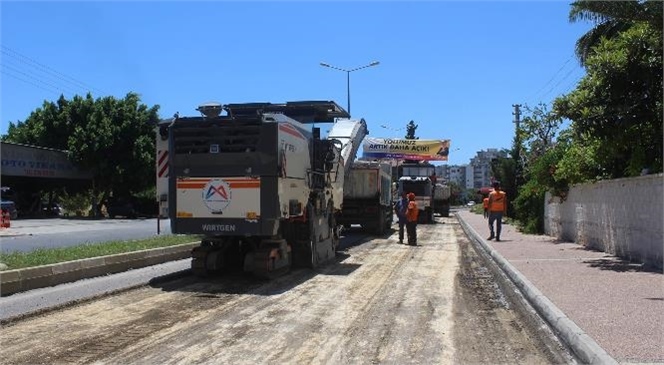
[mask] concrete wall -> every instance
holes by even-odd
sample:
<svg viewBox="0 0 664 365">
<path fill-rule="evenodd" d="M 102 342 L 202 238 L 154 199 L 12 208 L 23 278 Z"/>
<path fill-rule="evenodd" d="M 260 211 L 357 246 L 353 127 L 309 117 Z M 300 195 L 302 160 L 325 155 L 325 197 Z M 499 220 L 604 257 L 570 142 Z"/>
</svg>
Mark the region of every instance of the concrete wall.
<svg viewBox="0 0 664 365">
<path fill-rule="evenodd" d="M 664 173 L 637 177 L 603 181 L 573 186 L 564 201 L 547 193 L 545 208 L 545 233 L 561 240 L 573 242 L 633 261 L 645 263 L 660 268 L 663 264 L 664 239 L 663 235 L 664 217 L 664 202 L 663 191 Z"/>
</svg>

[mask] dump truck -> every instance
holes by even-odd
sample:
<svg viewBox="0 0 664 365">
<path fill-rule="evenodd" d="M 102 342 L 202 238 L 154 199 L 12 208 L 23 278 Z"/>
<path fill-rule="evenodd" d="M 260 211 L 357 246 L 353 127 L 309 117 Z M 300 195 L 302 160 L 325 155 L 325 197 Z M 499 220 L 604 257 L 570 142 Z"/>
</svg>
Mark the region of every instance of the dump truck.
<svg viewBox="0 0 664 365">
<path fill-rule="evenodd" d="M 434 184 L 434 190 L 433 207 L 434 213 L 438 213 L 439 215 L 445 217 L 449 217 L 450 206 L 451 190 L 449 185 L 438 183 Z"/>
<path fill-rule="evenodd" d="M 365 119 L 350 119 L 350 115 L 333 101 L 297 101 L 282 103 L 247 103 L 233 104 L 207 103 L 196 108 L 202 116 L 180 117 L 178 113 L 171 119 L 162 121 L 158 126 L 157 141 L 157 199 L 160 205 L 160 215 L 170 218 L 171 233 L 202 235 L 201 244 L 193 249 L 191 267 L 194 274 L 200 276 L 231 270 L 242 270 L 263 278 L 272 278 L 289 271 L 292 266 L 314 267 L 334 257 L 339 238 L 340 225 L 336 221 L 343 199 L 344 178 L 350 169 L 361 141 L 368 132 Z M 332 124 L 327 137 L 321 135 L 320 124 Z"/>
<path fill-rule="evenodd" d="M 414 193 L 419 210 L 418 223 L 434 223 L 433 199 L 434 185 L 432 178 L 435 174 L 435 166 L 429 163 L 407 162 L 399 166 L 397 171 L 399 175 L 398 181 L 398 187 L 399 197 L 403 192 L 410 193 Z"/>
<path fill-rule="evenodd" d="M 377 161 L 358 160 L 353 163 L 349 173 L 345 178 L 342 210 L 336 221 L 348 229 L 353 224 L 360 224 L 363 229 L 377 235 L 382 235 L 391 227 L 393 218 L 392 199 L 392 172 L 390 164 Z"/>
</svg>

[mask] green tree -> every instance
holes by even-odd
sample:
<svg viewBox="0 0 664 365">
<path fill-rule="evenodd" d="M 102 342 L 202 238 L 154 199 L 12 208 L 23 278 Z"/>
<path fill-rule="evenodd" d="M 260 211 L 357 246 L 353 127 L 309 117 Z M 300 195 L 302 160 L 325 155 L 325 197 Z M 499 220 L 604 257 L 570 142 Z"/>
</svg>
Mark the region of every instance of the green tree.
<svg viewBox="0 0 664 365">
<path fill-rule="evenodd" d="M 623 1 L 607 1 L 583 0 L 572 2 L 569 17 L 570 22 L 589 21 L 594 23 L 594 27 L 577 40 L 575 49 L 578 59 L 584 64 L 595 48 L 604 39 L 612 39 L 618 37 L 622 32 L 639 23 L 647 23 L 655 30 L 662 30 L 662 0 L 654 0 L 639 1 L 635 0 Z"/>
<path fill-rule="evenodd" d="M 446 184 L 450 186 L 450 204 L 453 205 L 459 205 L 463 204 L 461 197 L 462 197 L 464 189 L 456 182 L 454 181 L 450 181 Z"/>
<path fill-rule="evenodd" d="M 94 99 L 90 93 L 84 97 L 76 96 L 69 102 L 61 96 L 57 103 L 44 102 L 43 106 L 32 112 L 25 122 L 10 123 L 7 135 L 3 136 L 4 140 L 67 150 L 71 161 L 82 169 L 93 172 L 93 196 L 101 195 L 102 199 L 112 193 L 119 195 L 133 194 L 149 188 L 155 184 L 154 164 L 155 146 L 154 128 L 158 121 L 158 106 L 149 107 L 141 103 L 138 94 L 128 93 L 122 100 L 110 96 Z"/>
<path fill-rule="evenodd" d="M 526 114 L 521 124 L 519 133 L 521 141 L 528 146 L 528 158 L 535 159 L 544 154 L 553 144 L 562 124 L 562 118 L 549 110 L 546 104 L 541 103 L 532 108 L 526 105 L 524 108 L 526 110 Z"/>
<path fill-rule="evenodd" d="M 56 102 L 44 101 L 41 107 L 32 112 L 25 122 L 9 123 L 7 134 L 2 136 L 2 140 L 31 144 L 58 149 L 67 149 L 67 144 L 68 136 L 73 132 L 72 125 L 68 119 L 68 112 L 69 102 L 62 94 Z"/>
<path fill-rule="evenodd" d="M 493 176 L 500 176 L 502 187 L 511 199 L 508 208 L 508 215 L 516 218 L 523 230 L 530 233 L 543 233 L 544 210 L 543 205 L 544 194 L 548 191 L 554 191 L 558 194 L 566 188 L 565 181 L 560 182 L 554 179 L 553 173 L 564 149 L 558 143 L 557 139 L 562 121 L 558 115 L 549 110 L 546 105 L 540 104 L 532 108 L 526 105 L 523 119 L 519 127 L 516 131 L 513 147 L 511 151 L 511 158 L 497 159 L 492 165 Z"/>
<path fill-rule="evenodd" d="M 583 20 L 595 22 L 595 26 L 577 41 L 576 54 L 587 72 L 575 90 L 554 100 L 551 112 L 542 104 L 530 109 L 517 135 L 523 142 L 523 185 L 518 184 L 518 195 L 513 201 L 517 220 L 525 231 L 541 233 L 543 229 L 544 194 L 548 191 L 565 198 L 569 185 L 597 179 L 638 175 L 644 168 L 654 172 L 662 172 L 662 75 L 662 1 L 575 1 L 569 14 L 572 22 Z M 558 131 L 564 119 L 571 121 L 569 129 Z M 506 170 L 505 166 L 497 163 L 496 170 Z"/>
<path fill-rule="evenodd" d="M 662 58 L 662 33 L 645 23 L 640 23 L 632 26 L 614 38 L 601 40 L 586 61 L 587 73 L 574 91 L 555 100 L 554 109 L 558 116 L 572 120 L 575 141 L 597 148 L 595 155 L 598 163 L 602 168 L 602 176 L 606 178 L 614 178 L 639 175 L 644 169 L 654 172 L 662 172 L 662 156 L 662 91 L 663 87 Z"/>
<path fill-rule="evenodd" d="M 562 158 L 562 154 L 567 146 L 561 143 L 555 143 L 553 146 L 536 159 L 530 162 L 525 183 L 519 190 L 519 194 L 513 202 L 515 210 L 515 215 L 523 231 L 527 233 L 544 233 L 544 215 L 545 193 L 551 191 L 557 195 L 565 195 L 567 187 L 567 182 L 556 180 L 555 175 L 556 167 L 558 163 Z"/>
<path fill-rule="evenodd" d="M 557 187 L 560 191 L 559 195 L 564 195 L 566 186 L 569 185 L 602 179 L 605 175 L 604 170 L 600 164 L 601 158 L 598 154 L 600 150 L 600 144 L 598 139 L 594 138 L 581 138 L 575 137 L 573 130 L 569 129 L 562 132 L 558 139 L 558 143 L 562 151 L 560 155 L 560 161 L 552 168 L 551 172 L 557 185 L 549 188 Z"/>
</svg>

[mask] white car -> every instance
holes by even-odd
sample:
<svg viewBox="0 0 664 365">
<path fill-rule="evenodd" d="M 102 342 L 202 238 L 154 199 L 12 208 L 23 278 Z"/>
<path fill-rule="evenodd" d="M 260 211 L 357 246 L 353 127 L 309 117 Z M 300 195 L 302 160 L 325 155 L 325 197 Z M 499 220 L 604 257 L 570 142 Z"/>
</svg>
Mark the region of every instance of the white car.
<svg viewBox="0 0 664 365">
<path fill-rule="evenodd" d="M 471 207 L 475 205 L 476 203 L 473 201 L 469 201 L 467 204 L 467 206 Z"/>
</svg>

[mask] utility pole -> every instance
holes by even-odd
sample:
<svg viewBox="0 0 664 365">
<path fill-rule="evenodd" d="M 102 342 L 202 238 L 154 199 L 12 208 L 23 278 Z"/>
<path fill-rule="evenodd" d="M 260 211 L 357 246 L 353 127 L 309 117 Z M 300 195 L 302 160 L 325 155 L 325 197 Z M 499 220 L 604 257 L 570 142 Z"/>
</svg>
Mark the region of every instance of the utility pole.
<svg viewBox="0 0 664 365">
<path fill-rule="evenodd" d="M 521 105 L 519 104 L 514 104 L 512 105 L 515 109 L 513 113 L 512 113 L 515 117 L 514 122 L 516 125 L 516 129 L 518 130 L 520 126 L 520 117 L 521 113 L 520 109 Z"/>
<path fill-rule="evenodd" d="M 515 128 L 516 134 L 515 138 L 516 144 L 515 158 L 518 165 L 520 158 L 520 150 L 521 144 L 520 135 L 519 130 L 520 132 L 520 126 L 521 118 L 520 120 L 521 113 L 521 109 L 520 111 L 521 105 L 519 104 L 513 104 L 514 112 L 511 113 L 515 116 L 513 121 L 517 127 Z"/>
<path fill-rule="evenodd" d="M 521 178 L 522 170 L 520 153 L 521 147 L 520 132 L 521 112 L 520 107 L 521 109 L 521 104 L 513 104 L 514 112 L 512 113 L 514 116 L 514 122 L 516 126 L 515 131 L 515 144 L 513 154 L 515 166 L 513 187 L 513 191 L 508 192 L 513 195 L 510 201 L 513 201 L 516 197 L 516 193 L 521 183 L 522 177 Z"/>
</svg>

